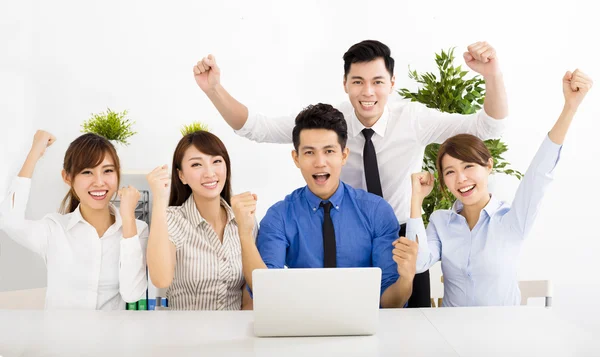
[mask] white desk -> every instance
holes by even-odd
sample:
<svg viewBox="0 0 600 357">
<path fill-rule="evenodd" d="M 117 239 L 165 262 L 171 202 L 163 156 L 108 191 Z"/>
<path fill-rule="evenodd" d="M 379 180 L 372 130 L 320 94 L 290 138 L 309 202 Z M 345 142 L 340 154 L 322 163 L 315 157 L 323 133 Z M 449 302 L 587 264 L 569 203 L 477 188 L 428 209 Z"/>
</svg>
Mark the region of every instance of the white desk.
<svg viewBox="0 0 600 357">
<path fill-rule="evenodd" d="M 600 356 L 600 345 L 592 340 L 592 332 L 564 322 L 550 309 L 525 307 L 521 308 L 481 308 L 381 310 L 379 331 L 375 336 L 357 337 L 272 338 L 255 338 L 252 332 L 252 312 L 239 312 L 119 311 L 111 312 L 89 311 L 42 311 L 0 310 L 0 357 L 21 356 L 148 356 L 278 356 L 473 356 Z"/>
</svg>

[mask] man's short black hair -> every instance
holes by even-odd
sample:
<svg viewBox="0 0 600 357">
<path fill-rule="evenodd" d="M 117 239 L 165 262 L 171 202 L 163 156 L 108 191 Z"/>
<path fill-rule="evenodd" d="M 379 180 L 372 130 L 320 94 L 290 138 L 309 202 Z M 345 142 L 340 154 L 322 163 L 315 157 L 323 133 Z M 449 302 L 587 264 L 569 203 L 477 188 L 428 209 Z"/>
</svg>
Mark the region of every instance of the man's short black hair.
<svg viewBox="0 0 600 357">
<path fill-rule="evenodd" d="M 342 149 L 343 150 L 345 148 L 348 136 L 347 129 L 347 124 L 342 113 L 329 104 L 320 103 L 315 105 L 310 105 L 301 111 L 297 116 L 295 120 L 295 126 L 292 134 L 294 147 L 297 152 L 300 142 L 300 134 L 303 129 L 323 129 L 335 131 Z"/>
<path fill-rule="evenodd" d="M 352 63 L 369 62 L 381 57 L 384 60 L 385 66 L 391 77 L 393 76 L 394 70 L 394 60 L 391 56 L 391 52 L 388 46 L 376 40 L 365 40 L 350 47 L 343 57 L 344 63 L 344 78 L 346 78 L 349 72 Z"/>
</svg>

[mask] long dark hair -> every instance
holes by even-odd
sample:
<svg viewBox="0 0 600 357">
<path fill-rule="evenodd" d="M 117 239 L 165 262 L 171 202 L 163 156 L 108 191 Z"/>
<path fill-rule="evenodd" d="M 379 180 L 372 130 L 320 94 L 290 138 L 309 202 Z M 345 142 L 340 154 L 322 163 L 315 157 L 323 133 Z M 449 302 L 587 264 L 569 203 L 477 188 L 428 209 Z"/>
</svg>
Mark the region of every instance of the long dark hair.
<svg viewBox="0 0 600 357">
<path fill-rule="evenodd" d="M 71 188 L 63 200 L 60 207 L 59 212 L 63 214 L 70 213 L 74 211 L 80 203 L 80 199 L 76 194 L 73 188 L 73 183 L 77 174 L 88 168 L 93 168 L 101 164 L 106 155 L 110 155 L 114 162 L 118 180 L 120 183 L 120 161 L 114 146 L 105 138 L 99 135 L 91 133 L 87 133 L 80 136 L 72 142 L 70 144 L 65 154 L 63 165 L 65 171 L 71 182 Z"/>
<path fill-rule="evenodd" d="M 190 186 L 183 183 L 179 177 L 178 170 L 182 170 L 182 163 L 185 152 L 189 147 L 193 146 L 201 152 L 207 155 L 220 156 L 225 160 L 227 172 L 226 175 L 226 181 L 220 195 L 230 206 L 231 204 L 231 165 L 229 156 L 226 148 L 222 141 L 212 133 L 205 131 L 198 131 L 185 135 L 179 142 L 174 152 L 172 166 L 172 179 L 169 206 L 180 206 L 188 199 L 192 192 Z"/>
</svg>

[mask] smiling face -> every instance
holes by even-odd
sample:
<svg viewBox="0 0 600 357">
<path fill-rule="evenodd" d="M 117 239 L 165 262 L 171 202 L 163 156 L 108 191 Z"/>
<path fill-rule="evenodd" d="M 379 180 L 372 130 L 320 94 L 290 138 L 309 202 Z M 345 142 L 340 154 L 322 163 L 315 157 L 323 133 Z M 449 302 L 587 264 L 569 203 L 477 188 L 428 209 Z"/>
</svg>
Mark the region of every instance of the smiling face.
<svg viewBox="0 0 600 357">
<path fill-rule="evenodd" d="M 227 180 L 227 168 L 224 157 L 217 155 L 209 155 L 202 152 L 192 145 L 188 147 L 184 154 L 181 164 L 181 168 L 178 172 L 179 178 L 183 184 L 190 187 L 196 198 L 207 200 L 219 199 Z"/>
<path fill-rule="evenodd" d="M 335 192 L 339 186 L 341 170 L 345 164 L 349 153 L 348 148 L 342 149 L 337 133 L 333 130 L 321 129 L 304 129 L 300 131 L 298 150 L 292 150 L 292 156 L 296 165 L 300 170 L 311 192 L 323 200 L 329 199 Z"/>
<path fill-rule="evenodd" d="M 464 206 L 476 205 L 489 200 L 488 181 L 488 177 L 492 170 L 493 160 L 490 158 L 487 165 L 483 166 L 477 163 L 471 162 L 466 162 L 445 154 L 441 161 L 444 184 L 455 197 L 462 202 Z"/>
<path fill-rule="evenodd" d="M 64 181 L 71 189 L 64 199 L 60 209 L 60 213 L 69 213 L 74 211 L 78 205 L 95 210 L 108 210 L 108 206 L 119 186 L 120 176 L 120 164 L 118 156 L 112 144 L 105 138 L 95 134 L 88 133 L 80 136 L 69 145 L 64 157 L 62 175 Z"/>
<path fill-rule="evenodd" d="M 391 76 L 387 69 L 383 58 L 377 58 L 371 61 L 365 62 L 352 63 L 349 71 L 344 80 L 344 88 L 355 111 L 356 116 L 365 127 L 372 127 L 379 119 L 383 113 L 387 103 L 388 97 L 392 91 L 395 82 L 395 78 Z"/>
<path fill-rule="evenodd" d="M 81 204 L 95 210 L 102 210 L 106 208 L 117 190 L 119 183 L 114 161 L 109 155 L 105 155 L 103 160 L 100 165 L 92 168 L 86 168 L 75 176 L 74 180 L 71 181 L 73 190 L 79 199 Z"/>
</svg>

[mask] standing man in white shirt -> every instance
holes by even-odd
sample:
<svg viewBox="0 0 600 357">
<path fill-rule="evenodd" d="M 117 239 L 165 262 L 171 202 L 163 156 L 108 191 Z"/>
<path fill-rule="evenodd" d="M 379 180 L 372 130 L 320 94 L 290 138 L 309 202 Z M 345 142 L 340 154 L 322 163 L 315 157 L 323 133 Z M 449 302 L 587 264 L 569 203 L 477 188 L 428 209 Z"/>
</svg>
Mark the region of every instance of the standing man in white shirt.
<svg viewBox="0 0 600 357">
<path fill-rule="evenodd" d="M 348 123 L 348 146 L 350 153 L 342 172 L 341 179 L 355 188 L 362 189 L 381 196 L 391 204 L 401 225 L 400 235 L 404 235 L 410 212 L 411 184 L 411 173 L 421 168 L 425 147 L 431 143 L 440 143 L 452 136 L 461 133 L 473 134 L 482 139 L 495 138 L 502 133 L 504 126 L 502 120 L 509 114 L 503 78 L 494 48 L 484 41 L 470 45 L 464 55 L 465 62 L 473 70 L 483 76 L 486 82 L 486 96 L 483 110 L 476 114 L 466 115 L 443 113 L 420 104 L 399 100 L 387 101 L 395 86 L 394 63 L 390 49 L 383 43 L 372 40 L 366 40 L 352 46 L 344 55 L 344 71 L 343 82 L 349 101 L 338 106 Z M 246 107 L 230 95 L 220 83 L 220 70 L 213 55 L 208 55 L 196 64 L 193 69 L 196 82 L 212 102 L 226 121 L 238 134 L 256 142 L 291 143 L 294 124 L 294 115 L 268 118 Z M 430 307 L 429 273 L 427 271 L 415 276 L 412 295 L 408 303 L 408 307 Z"/>
</svg>

